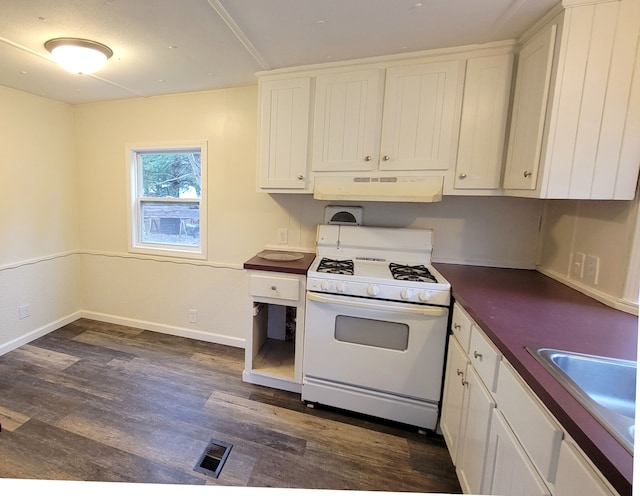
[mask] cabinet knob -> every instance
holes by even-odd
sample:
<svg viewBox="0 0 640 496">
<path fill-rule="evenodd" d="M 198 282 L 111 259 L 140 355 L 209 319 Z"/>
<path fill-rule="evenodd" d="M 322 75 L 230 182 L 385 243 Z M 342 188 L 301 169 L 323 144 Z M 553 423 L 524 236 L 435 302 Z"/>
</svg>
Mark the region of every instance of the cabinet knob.
<svg viewBox="0 0 640 496">
<path fill-rule="evenodd" d="M 304 180 L 304 176 L 302 175 L 298 175 L 297 179 L 300 180 Z"/>
<path fill-rule="evenodd" d="M 524 171 L 523 175 L 524 175 L 525 178 L 527 178 L 531 176 L 532 174 L 532 172 L 528 171 Z"/>
<path fill-rule="evenodd" d="M 271 288 L 271 290 L 275 291 L 277 288 L 275 285 L 272 285 Z"/>
<path fill-rule="evenodd" d="M 364 160 L 368 162 L 372 160 L 372 156 L 370 155 L 366 155 L 368 156 L 365 156 Z"/>
<path fill-rule="evenodd" d="M 458 177 L 461 179 L 465 179 L 467 176 L 467 174 L 465 173 L 460 173 Z"/>
<path fill-rule="evenodd" d="M 382 157 L 383 161 L 388 161 L 390 160 L 390 156 L 389 155 L 385 155 Z"/>
</svg>

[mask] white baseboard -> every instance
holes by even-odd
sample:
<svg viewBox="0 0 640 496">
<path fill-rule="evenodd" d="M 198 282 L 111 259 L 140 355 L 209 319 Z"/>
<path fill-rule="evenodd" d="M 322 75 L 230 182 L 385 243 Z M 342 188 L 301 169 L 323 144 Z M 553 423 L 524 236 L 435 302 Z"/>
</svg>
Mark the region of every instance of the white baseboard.
<svg viewBox="0 0 640 496">
<path fill-rule="evenodd" d="M 102 313 L 82 311 L 81 316 L 85 318 L 110 323 L 121 325 L 183 337 L 240 348 L 245 348 L 245 338 L 235 338 L 223 335 L 198 330 L 166 325 L 135 319 L 120 317 Z"/>
<path fill-rule="evenodd" d="M 45 325 L 13 340 L 3 344 L 0 344 L 0 356 L 49 333 L 74 321 L 81 317 L 81 312 L 75 312 L 67 316 Z"/>
</svg>

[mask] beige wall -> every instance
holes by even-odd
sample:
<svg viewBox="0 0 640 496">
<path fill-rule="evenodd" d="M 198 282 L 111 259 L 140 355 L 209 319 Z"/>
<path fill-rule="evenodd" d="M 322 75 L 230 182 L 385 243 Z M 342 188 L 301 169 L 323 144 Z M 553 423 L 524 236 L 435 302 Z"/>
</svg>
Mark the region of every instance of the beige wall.
<svg viewBox="0 0 640 496">
<path fill-rule="evenodd" d="M 316 226 L 323 221 L 324 208 L 328 203 L 313 200 L 310 195 L 289 194 L 269 195 L 256 192 L 257 87 L 247 87 L 216 91 L 81 105 L 75 108 L 80 213 L 79 222 L 82 257 L 82 309 L 90 316 L 213 341 L 242 346 L 249 324 L 251 309 L 247 276 L 241 264 L 266 246 L 275 246 L 277 229 L 285 226 L 289 231 L 289 245 L 281 247 L 314 251 Z M 162 261 L 127 254 L 127 197 L 125 148 L 128 144 L 182 140 L 208 139 L 209 222 L 208 259 L 204 262 Z M 365 224 L 435 228 L 434 260 L 534 268 L 537 244 L 537 230 L 542 204 L 534 200 L 506 198 L 446 198 L 439 204 L 364 203 Z M 198 323 L 187 322 L 190 308 L 198 311 Z"/>
<path fill-rule="evenodd" d="M 17 346 L 53 329 L 62 322 L 75 318 L 80 307 L 79 279 L 77 270 L 78 226 L 78 210 L 77 179 L 74 161 L 74 107 L 6 88 L 0 86 L 0 134 L 2 141 L 0 148 L 0 182 L 2 189 L 0 202 L 0 353 Z M 31 316 L 19 320 L 18 307 L 28 305 Z"/>
<path fill-rule="evenodd" d="M 9 240 L 0 246 L 0 293 L 13 295 L 0 303 L 0 346 L 15 343 L 78 314 L 242 347 L 250 321 L 251 302 L 243 262 L 265 247 L 276 246 L 276 229 L 286 227 L 289 231 L 289 244 L 280 247 L 314 251 L 316 225 L 323 222 L 324 207 L 330 203 L 313 200 L 310 195 L 256 193 L 257 87 L 245 87 L 226 90 L 69 106 L 0 87 L 0 102 L 5 110 L 0 121 L 7 145 L 0 150 L 3 184 L 14 184 L 2 198 L 0 216 L 3 239 Z M 208 259 L 203 261 L 171 260 L 128 254 L 127 223 L 127 144 L 207 139 L 208 143 L 209 219 Z M 545 203 L 539 200 L 496 197 L 446 197 L 436 204 L 363 203 L 365 225 L 431 228 L 435 231 L 433 261 L 528 268 L 535 268 L 539 239 L 538 227 Z M 629 246 L 623 240 L 633 212 L 616 202 L 549 202 L 543 240 L 542 267 L 560 273 L 567 270 L 567 254 L 579 246 L 602 257 L 603 269 L 609 268 L 611 254 L 583 234 L 593 228 L 610 232 L 619 247 Z M 617 296 L 624 281 L 622 265 L 614 263 L 613 273 L 601 278 L 601 289 Z M 30 303 L 33 316 L 19 321 L 17 306 Z M 190 309 L 198 310 L 198 323 L 188 323 Z M 45 296 L 56 290 L 59 297 Z"/>
<path fill-rule="evenodd" d="M 590 201 L 556 200 L 546 202 L 543 216 L 544 220 L 541 235 L 542 240 L 539 258 L 540 270 L 604 302 L 625 309 L 630 302 L 625 300 L 625 288 L 629 275 L 629 265 L 638 210 L 638 200 L 630 201 Z M 598 257 L 600 262 L 597 284 L 581 278 L 571 270 L 573 258 L 577 252 Z"/>
</svg>

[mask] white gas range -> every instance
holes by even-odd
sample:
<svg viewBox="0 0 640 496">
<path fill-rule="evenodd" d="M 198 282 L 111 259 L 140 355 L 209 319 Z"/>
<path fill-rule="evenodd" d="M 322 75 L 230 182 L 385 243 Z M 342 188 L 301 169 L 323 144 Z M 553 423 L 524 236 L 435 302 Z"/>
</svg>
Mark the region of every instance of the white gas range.
<svg viewBox="0 0 640 496">
<path fill-rule="evenodd" d="M 362 226 L 320 225 L 317 234 L 317 255 L 307 274 L 306 323 L 304 344 L 302 399 L 307 402 L 324 404 L 430 429 L 436 428 L 442 382 L 450 296 L 450 284 L 431 264 L 433 231 L 426 229 L 382 228 Z"/>
</svg>

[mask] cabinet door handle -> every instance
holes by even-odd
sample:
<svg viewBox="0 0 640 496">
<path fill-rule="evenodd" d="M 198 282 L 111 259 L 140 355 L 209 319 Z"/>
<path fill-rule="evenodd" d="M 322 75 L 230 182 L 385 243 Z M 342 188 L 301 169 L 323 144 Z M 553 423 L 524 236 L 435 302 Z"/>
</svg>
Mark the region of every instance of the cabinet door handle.
<svg viewBox="0 0 640 496">
<path fill-rule="evenodd" d="M 277 286 L 273 285 L 271 286 L 271 290 L 275 291 L 276 289 L 277 291 Z"/>
<path fill-rule="evenodd" d="M 385 155 L 382 157 L 383 161 L 388 161 L 390 160 L 390 156 L 389 155 Z"/>
<path fill-rule="evenodd" d="M 465 373 L 459 369 L 456 369 L 456 372 L 458 376 L 461 376 Z"/>
<path fill-rule="evenodd" d="M 372 160 L 372 156 L 370 155 L 366 155 L 368 156 L 365 156 L 364 160 L 368 162 Z"/>
<path fill-rule="evenodd" d="M 478 351 L 474 351 L 474 358 L 481 360 L 482 360 L 482 354 L 477 352 Z"/>
<path fill-rule="evenodd" d="M 300 180 L 304 180 L 304 176 L 302 175 L 298 175 L 297 179 Z"/>
<path fill-rule="evenodd" d="M 465 179 L 467 176 L 467 174 L 463 172 L 464 173 L 460 173 L 458 177 L 461 179 Z"/>
<path fill-rule="evenodd" d="M 464 387 L 468 385 L 468 381 L 467 381 L 463 379 L 462 379 L 461 383 L 463 387 Z"/>
<path fill-rule="evenodd" d="M 460 324 L 455 323 L 454 325 L 454 329 L 458 330 L 462 329 L 461 328 Z"/>
<path fill-rule="evenodd" d="M 523 176 L 526 178 L 530 177 L 532 174 L 532 172 L 528 171 L 524 171 Z"/>
</svg>

